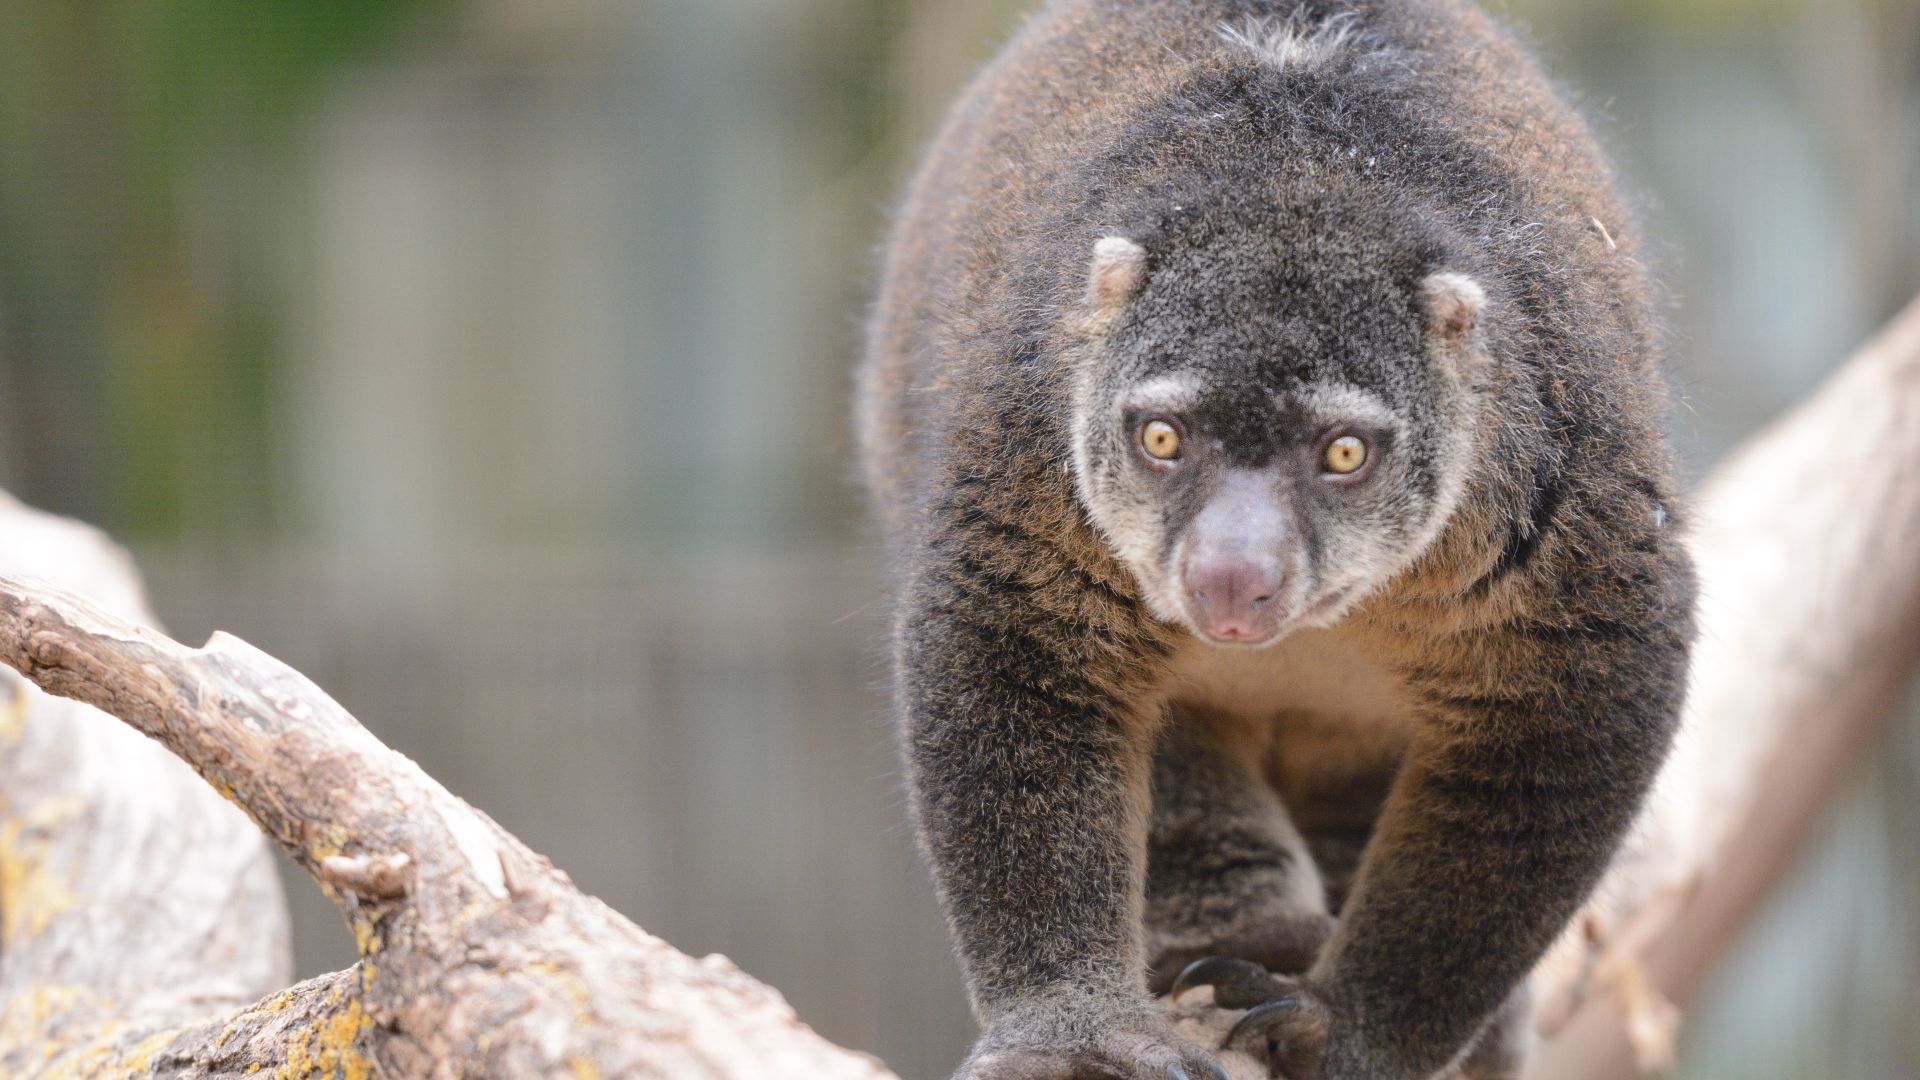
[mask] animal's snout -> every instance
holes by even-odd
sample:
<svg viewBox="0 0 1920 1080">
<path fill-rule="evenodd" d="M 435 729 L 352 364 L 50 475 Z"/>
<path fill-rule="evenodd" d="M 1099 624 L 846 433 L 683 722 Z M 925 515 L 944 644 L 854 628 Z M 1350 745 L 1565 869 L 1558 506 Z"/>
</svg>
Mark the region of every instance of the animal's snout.
<svg viewBox="0 0 1920 1080">
<path fill-rule="evenodd" d="M 1278 561 L 1239 551 L 1209 552 L 1195 557 L 1185 569 L 1185 588 L 1193 602 L 1201 629 L 1209 636 L 1219 640 L 1248 642 L 1263 639 L 1273 631 L 1270 603 L 1282 588 L 1283 576 Z"/>
</svg>

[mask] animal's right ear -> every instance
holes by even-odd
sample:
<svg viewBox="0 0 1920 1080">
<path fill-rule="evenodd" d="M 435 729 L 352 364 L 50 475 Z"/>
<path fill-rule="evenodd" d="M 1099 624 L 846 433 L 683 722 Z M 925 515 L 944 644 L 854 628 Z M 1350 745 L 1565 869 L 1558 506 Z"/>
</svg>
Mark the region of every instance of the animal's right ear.
<svg viewBox="0 0 1920 1080">
<path fill-rule="evenodd" d="M 1480 284 L 1471 277 L 1455 271 L 1440 271 L 1428 275 L 1420 284 L 1420 301 L 1430 340 L 1434 343 L 1442 361 L 1470 383 L 1485 375 L 1490 362 L 1484 350 L 1481 323 L 1487 309 L 1487 296 Z"/>
<path fill-rule="evenodd" d="M 1139 243 L 1121 236 L 1106 236 L 1094 245 L 1088 280 L 1087 297 L 1096 319 L 1104 319 L 1116 313 L 1137 295 L 1146 278 L 1146 251 Z"/>
</svg>

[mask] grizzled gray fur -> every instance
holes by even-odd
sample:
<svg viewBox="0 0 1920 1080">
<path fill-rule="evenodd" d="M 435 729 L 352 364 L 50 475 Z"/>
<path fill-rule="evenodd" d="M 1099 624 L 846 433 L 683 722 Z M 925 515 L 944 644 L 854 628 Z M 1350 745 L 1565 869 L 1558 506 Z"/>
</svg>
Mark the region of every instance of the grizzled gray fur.
<svg viewBox="0 0 1920 1080">
<path fill-rule="evenodd" d="M 915 813 L 984 1033 L 960 1073 L 971 1080 L 1210 1077 L 1218 1066 L 1172 1031 L 1148 994 L 1206 984 L 1227 1007 L 1251 1007 L 1229 1039 L 1293 1080 L 1515 1076 L 1524 1051 L 1522 980 L 1606 868 L 1667 750 L 1682 695 L 1691 631 L 1692 577 L 1675 528 L 1659 323 L 1631 219 L 1586 128 L 1508 34 L 1464 0 L 1051 0 L 961 98 L 913 184 L 893 234 L 863 370 L 861 417 L 867 473 L 897 561 L 897 705 Z"/>
</svg>

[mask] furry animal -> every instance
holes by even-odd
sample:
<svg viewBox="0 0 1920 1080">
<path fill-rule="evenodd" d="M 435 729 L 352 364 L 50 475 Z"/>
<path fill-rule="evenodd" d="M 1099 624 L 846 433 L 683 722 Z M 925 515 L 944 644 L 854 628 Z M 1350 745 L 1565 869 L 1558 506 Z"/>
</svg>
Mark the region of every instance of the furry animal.
<svg viewBox="0 0 1920 1080">
<path fill-rule="evenodd" d="M 1464 0 L 1051 0 L 961 98 L 917 176 L 893 234 L 862 372 L 861 415 L 866 471 L 898 564 L 897 704 L 913 804 L 983 1033 L 959 1074 L 972 1080 L 1217 1077 L 1218 1063 L 1172 1031 L 1148 993 L 1208 983 L 1220 1005 L 1249 1009 L 1228 1039 L 1294 1080 L 1514 1075 L 1520 1066 L 1522 979 L 1599 879 L 1666 753 L 1684 688 L 1693 582 L 1675 523 L 1659 321 L 1628 214 L 1589 132 L 1509 34 Z"/>
</svg>

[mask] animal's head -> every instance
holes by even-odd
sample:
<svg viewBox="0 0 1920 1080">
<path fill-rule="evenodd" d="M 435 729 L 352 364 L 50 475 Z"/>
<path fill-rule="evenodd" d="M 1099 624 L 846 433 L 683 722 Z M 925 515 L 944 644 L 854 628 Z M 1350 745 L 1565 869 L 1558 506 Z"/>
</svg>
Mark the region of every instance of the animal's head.
<svg viewBox="0 0 1920 1080">
<path fill-rule="evenodd" d="M 1072 436 L 1078 493 L 1092 521 L 1133 574 L 1155 614 L 1217 644 L 1265 645 L 1300 627 L 1328 625 L 1420 555 L 1448 521 L 1470 469 L 1480 402 L 1491 376 L 1484 322 L 1491 313 L 1486 293 L 1474 278 L 1447 264 L 1439 244 L 1418 245 L 1312 206 L 1256 224 L 1191 215 L 1180 227 L 1103 237 L 1085 254 L 1084 349 L 1077 363 Z"/>
</svg>

